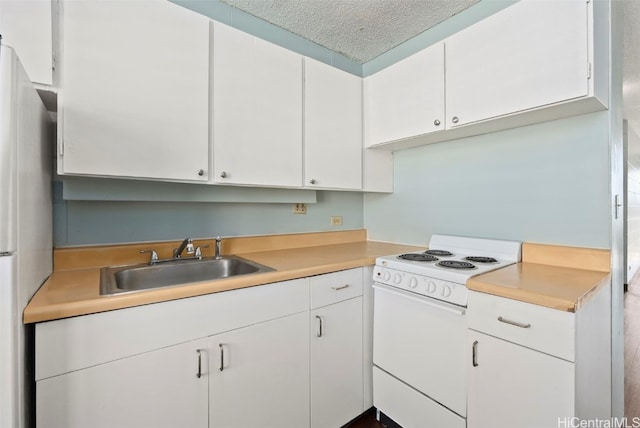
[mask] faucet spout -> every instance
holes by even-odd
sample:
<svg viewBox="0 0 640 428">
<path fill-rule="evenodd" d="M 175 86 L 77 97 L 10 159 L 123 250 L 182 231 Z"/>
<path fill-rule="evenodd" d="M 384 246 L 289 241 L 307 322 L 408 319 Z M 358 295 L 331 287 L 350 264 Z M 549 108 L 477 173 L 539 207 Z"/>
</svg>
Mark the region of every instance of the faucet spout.
<svg viewBox="0 0 640 428">
<path fill-rule="evenodd" d="M 187 238 L 182 241 L 182 242 L 178 248 L 174 249 L 173 253 L 173 257 L 176 258 L 181 258 L 183 251 L 187 250 L 186 251 L 187 254 L 193 254 L 195 251 L 193 244 L 193 240 L 191 238 Z"/>
<path fill-rule="evenodd" d="M 215 259 L 220 259 L 222 258 L 221 253 L 221 244 L 222 240 L 220 236 L 217 236 L 215 239 L 215 251 L 214 255 Z"/>
</svg>

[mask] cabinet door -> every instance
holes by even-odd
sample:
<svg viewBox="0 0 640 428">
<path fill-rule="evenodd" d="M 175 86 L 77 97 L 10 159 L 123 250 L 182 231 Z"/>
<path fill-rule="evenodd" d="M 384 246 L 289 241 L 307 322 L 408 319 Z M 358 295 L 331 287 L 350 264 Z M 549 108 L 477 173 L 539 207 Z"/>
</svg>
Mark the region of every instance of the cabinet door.
<svg viewBox="0 0 640 428">
<path fill-rule="evenodd" d="M 19 0 L 1 0 L 0 5 L 0 31 L 3 43 L 14 48 L 25 68 L 30 79 L 34 82 L 47 85 L 52 85 L 52 60 L 53 56 L 52 29 L 52 0 L 33 0 L 29 1 Z"/>
<path fill-rule="evenodd" d="M 588 4 L 584 1 L 543 1 L 523 0 L 492 16 L 446 39 L 446 100 L 447 126 L 457 126 L 588 95 L 589 64 L 588 51 Z"/>
<path fill-rule="evenodd" d="M 230 27 L 216 22 L 213 33 L 213 121 L 214 181 L 221 183 L 284 186 L 302 186 L 302 56 Z"/>
<path fill-rule="evenodd" d="M 62 3 L 62 62 L 60 94 L 61 115 L 59 125 L 61 144 L 59 148 L 60 173 L 180 180 L 206 181 L 209 159 L 208 142 L 209 58 L 209 19 L 167 1 L 67 1 Z"/>
<path fill-rule="evenodd" d="M 37 407 L 37 427 L 42 428 L 73 428 L 100 427 L 143 428 L 208 427 L 208 391 L 207 362 L 203 350 L 208 342 L 204 339 L 146 353 L 39 381 L 36 385 Z M 201 377 L 197 378 L 199 355 Z"/>
<path fill-rule="evenodd" d="M 415 54 L 379 72 L 364 79 L 365 135 L 368 146 L 412 137 L 444 129 L 444 71 L 444 43 L 439 43 Z"/>
<path fill-rule="evenodd" d="M 210 417 L 211 427 L 238 428 L 256 427 L 295 428 L 309 426 L 309 360 L 308 311 L 218 335 L 211 337 Z"/>
<path fill-rule="evenodd" d="M 574 391 L 575 385 L 574 364 L 497 338 L 473 331 L 469 331 L 468 407 L 467 414 L 467 424 L 468 428 L 505 427 L 534 428 L 558 426 L 558 421 L 574 416 L 575 400 Z M 472 357 L 472 351 L 475 346 L 475 367 Z"/>
<path fill-rule="evenodd" d="M 305 186 L 312 187 L 360 190 L 362 187 L 362 80 L 358 77 L 309 58 L 305 58 L 304 75 L 304 164 Z"/>
<path fill-rule="evenodd" d="M 362 318 L 362 296 L 311 311 L 311 428 L 332 428 L 342 426 L 363 412 L 363 341 Z"/>
</svg>

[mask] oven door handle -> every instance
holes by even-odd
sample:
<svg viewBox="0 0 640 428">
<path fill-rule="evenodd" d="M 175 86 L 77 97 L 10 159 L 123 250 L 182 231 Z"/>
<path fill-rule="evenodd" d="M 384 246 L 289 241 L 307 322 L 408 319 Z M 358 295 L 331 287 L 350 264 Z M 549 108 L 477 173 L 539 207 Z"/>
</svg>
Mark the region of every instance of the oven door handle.
<svg viewBox="0 0 640 428">
<path fill-rule="evenodd" d="M 466 311 L 465 309 L 448 303 L 439 301 L 432 298 L 419 296 L 413 293 L 378 283 L 373 283 L 373 289 L 378 290 L 392 294 L 418 302 L 434 308 L 450 312 L 457 315 L 464 315 Z"/>
</svg>

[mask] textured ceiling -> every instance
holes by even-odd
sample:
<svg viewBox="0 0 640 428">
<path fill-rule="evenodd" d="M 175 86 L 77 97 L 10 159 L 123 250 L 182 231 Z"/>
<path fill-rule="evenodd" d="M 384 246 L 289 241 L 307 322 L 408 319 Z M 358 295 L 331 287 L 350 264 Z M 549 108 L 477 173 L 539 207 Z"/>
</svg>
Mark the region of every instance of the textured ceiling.
<svg viewBox="0 0 640 428">
<path fill-rule="evenodd" d="M 340 53 L 363 64 L 478 2 L 480 0 L 221 0 L 221 1 L 336 52 Z"/>
</svg>

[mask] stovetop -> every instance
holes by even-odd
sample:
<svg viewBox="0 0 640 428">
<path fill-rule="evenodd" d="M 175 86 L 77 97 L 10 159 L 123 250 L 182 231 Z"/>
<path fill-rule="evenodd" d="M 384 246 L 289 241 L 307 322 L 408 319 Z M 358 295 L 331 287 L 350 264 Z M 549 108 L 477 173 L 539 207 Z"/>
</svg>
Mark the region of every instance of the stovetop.
<svg viewBox="0 0 640 428">
<path fill-rule="evenodd" d="M 465 284 L 468 278 L 500 268 L 517 262 L 517 260 L 506 260 L 484 255 L 479 255 L 476 253 L 455 253 L 448 256 L 442 255 L 435 256 L 421 251 L 380 257 L 376 259 L 376 265 L 424 276 Z"/>
<path fill-rule="evenodd" d="M 466 282 L 469 278 L 516 263 L 521 259 L 521 242 L 461 237 L 445 235 L 433 235 L 429 245 L 429 250 L 378 257 L 374 271 L 374 281 L 380 283 L 460 305 L 466 306 Z"/>
</svg>

